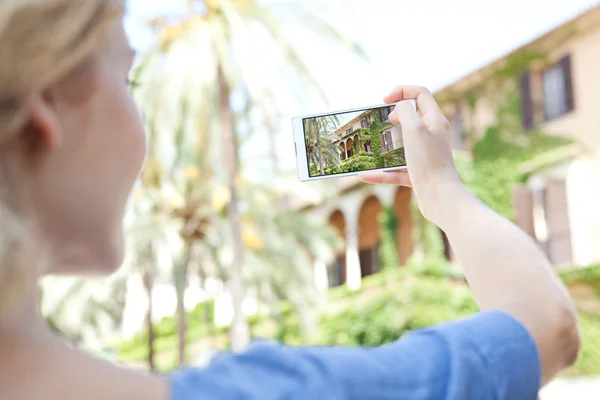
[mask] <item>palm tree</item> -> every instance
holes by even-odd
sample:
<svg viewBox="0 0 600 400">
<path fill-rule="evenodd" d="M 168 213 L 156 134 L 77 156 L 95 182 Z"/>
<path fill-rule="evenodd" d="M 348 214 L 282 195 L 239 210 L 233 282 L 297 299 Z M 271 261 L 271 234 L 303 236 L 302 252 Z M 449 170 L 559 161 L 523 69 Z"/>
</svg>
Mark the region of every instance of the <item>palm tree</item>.
<svg viewBox="0 0 600 400">
<path fill-rule="evenodd" d="M 159 35 L 159 45 L 144 57 L 136 74 L 142 85 L 136 96 L 150 128 L 151 140 L 166 144 L 172 131 L 177 131 L 172 146 L 176 159 L 190 146 L 200 149 L 205 169 L 226 182 L 229 194 L 227 213 L 233 257 L 229 269 L 229 287 L 232 297 L 235 317 L 230 330 L 232 348 L 239 351 L 249 342 L 249 330 L 241 309 L 245 293 L 243 278 L 244 252 L 237 186 L 237 180 L 240 174 L 239 145 L 239 122 L 244 121 L 249 125 L 261 120 L 271 140 L 271 155 L 276 158 L 275 135 L 278 115 L 274 110 L 275 98 L 289 94 L 274 83 L 273 77 L 286 76 L 325 100 L 325 95 L 314 80 L 296 48 L 283 34 L 280 13 L 293 11 L 293 18 L 309 29 L 315 30 L 358 53 L 363 54 L 359 46 L 301 2 L 287 2 L 283 7 L 263 6 L 252 0 L 188 1 L 188 10 L 180 20 L 174 23 L 159 19 L 151 21 Z M 244 106 L 234 108 L 233 97 Z"/>
<path fill-rule="evenodd" d="M 335 115 L 330 116 L 318 117 L 304 121 L 304 128 L 306 136 L 307 150 L 310 165 L 314 165 L 318 167 L 321 175 L 325 173 L 324 166 L 338 166 L 340 162 L 338 145 L 335 144 L 337 137 L 334 132 L 340 125 L 339 117 Z"/>
</svg>

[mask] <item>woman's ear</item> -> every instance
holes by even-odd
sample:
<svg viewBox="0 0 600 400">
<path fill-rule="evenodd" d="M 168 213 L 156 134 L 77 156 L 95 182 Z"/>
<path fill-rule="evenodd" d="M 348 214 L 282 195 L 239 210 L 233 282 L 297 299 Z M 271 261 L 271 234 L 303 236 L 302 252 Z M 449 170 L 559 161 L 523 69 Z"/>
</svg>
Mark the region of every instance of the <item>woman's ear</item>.
<svg viewBox="0 0 600 400">
<path fill-rule="evenodd" d="M 62 135 L 60 121 L 53 103 L 52 95 L 50 91 L 46 91 L 30 97 L 28 105 L 29 109 L 29 125 L 32 132 L 35 136 L 35 141 L 42 147 L 48 150 L 53 149 L 61 145 L 62 139 Z"/>
</svg>

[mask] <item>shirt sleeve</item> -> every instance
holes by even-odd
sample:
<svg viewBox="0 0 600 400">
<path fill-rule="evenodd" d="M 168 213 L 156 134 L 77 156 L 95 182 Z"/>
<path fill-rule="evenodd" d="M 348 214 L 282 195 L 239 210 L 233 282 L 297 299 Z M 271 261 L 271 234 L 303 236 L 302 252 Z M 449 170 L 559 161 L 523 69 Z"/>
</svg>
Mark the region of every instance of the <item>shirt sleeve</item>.
<svg viewBox="0 0 600 400">
<path fill-rule="evenodd" d="M 484 312 L 467 319 L 409 333 L 397 342 L 374 348 L 330 347 L 289 347 L 269 344 L 253 345 L 243 355 L 224 354 L 216 357 L 207 368 L 199 369 L 190 368 L 178 371 L 171 378 L 172 400 L 223 400 L 244 399 L 253 400 L 306 399 L 373 400 L 403 399 L 422 400 L 480 400 L 484 399 L 505 400 L 535 400 L 540 386 L 540 361 L 535 343 L 525 328 L 511 316 L 500 312 Z"/>
</svg>

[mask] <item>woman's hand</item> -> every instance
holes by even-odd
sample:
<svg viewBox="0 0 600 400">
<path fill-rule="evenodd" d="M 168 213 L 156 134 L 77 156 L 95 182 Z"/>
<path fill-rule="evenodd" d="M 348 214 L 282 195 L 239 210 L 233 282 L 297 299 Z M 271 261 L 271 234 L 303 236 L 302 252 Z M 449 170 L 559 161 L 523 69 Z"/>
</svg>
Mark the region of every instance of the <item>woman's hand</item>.
<svg viewBox="0 0 600 400">
<path fill-rule="evenodd" d="M 568 291 L 555 274 L 547 258 L 532 239 L 512 223 L 494 212 L 470 194 L 461 182 L 454 166 L 449 143 L 449 125 L 428 89 L 401 85 L 385 98 L 386 103 L 399 102 L 389 119 L 393 122 L 399 122 L 402 126 L 408 170 L 389 172 L 378 171 L 361 173 L 360 177 L 363 181 L 371 183 L 387 183 L 413 187 L 423 215 L 444 230 L 465 273 L 470 286 L 481 310 L 499 310 L 512 316 L 525 326 L 536 343 L 540 356 L 543 382 L 549 382 L 559 371 L 576 361 L 579 348 L 579 341 L 576 312 Z M 412 105 L 401 100 L 416 99 L 422 118 L 417 113 Z"/>
<path fill-rule="evenodd" d="M 440 186 L 451 185 L 462 185 L 455 168 L 450 146 L 449 131 L 449 124 L 431 93 L 426 88 L 413 86 L 399 86 L 384 98 L 386 104 L 397 103 L 396 107 L 389 117 L 390 122 L 401 124 L 408 170 L 390 171 L 369 171 L 360 173 L 359 177 L 363 182 L 379 184 L 396 184 L 413 188 L 421 211 L 425 217 L 435 222 L 435 204 L 440 201 L 437 190 Z M 412 105 L 405 100 L 416 99 L 417 109 L 421 112 L 422 118 Z"/>
</svg>

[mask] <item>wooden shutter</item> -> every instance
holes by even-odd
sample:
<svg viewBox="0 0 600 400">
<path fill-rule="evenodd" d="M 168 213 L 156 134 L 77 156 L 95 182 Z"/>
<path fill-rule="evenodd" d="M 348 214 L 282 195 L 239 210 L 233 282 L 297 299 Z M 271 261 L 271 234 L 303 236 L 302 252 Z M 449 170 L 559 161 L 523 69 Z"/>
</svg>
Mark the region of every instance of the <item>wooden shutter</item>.
<svg viewBox="0 0 600 400">
<path fill-rule="evenodd" d="M 553 264 L 558 265 L 563 265 L 570 264 L 572 261 L 570 221 L 569 217 L 567 199 L 567 192 L 565 180 L 554 180 L 547 183 L 545 191 L 545 208 L 546 222 L 548 234 L 548 244 L 547 242 L 548 255 Z"/>
<path fill-rule="evenodd" d="M 384 134 L 381 134 L 380 137 L 380 151 L 383 152 L 385 151 L 385 139 Z"/>
<path fill-rule="evenodd" d="M 533 129 L 534 125 L 534 107 L 532 98 L 531 93 L 531 74 L 528 70 L 521 75 L 520 80 L 521 109 L 521 113 L 522 123 L 523 129 L 527 131 Z"/>
<path fill-rule="evenodd" d="M 559 64 L 563 73 L 564 81 L 565 101 L 567 112 L 574 111 L 574 97 L 573 88 L 572 71 L 571 58 L 569 54 L 560 59 Z"/>
<path fill-rule="evenodd" d="M 390 131 L 389 131 L 385 133 L 386 143 L 387 146 L 386 147 L 387 151 L 389 151 L 393 150 L 392 136 Z"/>
<path fill-rule="evenodd" d="M 515 224 L 535 240 L 536 238 L 534 223 L 534 216 L 533 212 L 534 206 L 534 200 L 532 191 L 525 185 L 519 185 L 514 189 L 513 196 L 513 207 L 515 215 Z"/>
</svg>

